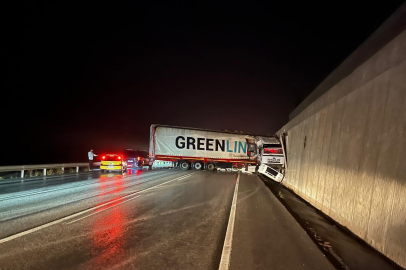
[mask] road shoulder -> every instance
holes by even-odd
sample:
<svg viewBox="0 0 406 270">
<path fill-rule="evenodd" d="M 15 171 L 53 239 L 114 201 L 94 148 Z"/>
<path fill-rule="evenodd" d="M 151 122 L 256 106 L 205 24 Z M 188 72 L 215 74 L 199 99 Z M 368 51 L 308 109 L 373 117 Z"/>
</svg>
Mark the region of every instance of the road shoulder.
<svg viewBox="0 0 406 270">
<path fill-rule="evenodd" d="M 231 257 L 230 269 L 325 269 L 336 269 L 327 259 L 297 222 L 257 176 L 242 174 L 240 178 L 235 224 Z"/>
</svg>

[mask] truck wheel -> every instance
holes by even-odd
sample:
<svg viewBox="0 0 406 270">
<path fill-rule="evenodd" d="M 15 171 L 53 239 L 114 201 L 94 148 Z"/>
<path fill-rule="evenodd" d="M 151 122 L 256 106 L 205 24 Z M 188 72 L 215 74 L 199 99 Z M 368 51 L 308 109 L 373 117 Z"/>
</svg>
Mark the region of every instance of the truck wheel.
<svg viewBox="0 0 406 270">
<path fill-rule="evenodd" d="M 216 170 L 215 169 L 215 164 L 211 163 L 208 163 L 207 166 L 207 170 L 212 171 Z"/>
<path fill-rule="evenodd" d="M 203 166 L 204 165 L 200 162 L 195 162 L 194 165 L 194 169 L 197 170 L 202 170 Z"/>
<path fill-rule="evenodd" d="M 180 168 L 183 170 L 189 170 L 191 166 L 190 162 L 183 160 L 180 162 Z"/>
</svg>

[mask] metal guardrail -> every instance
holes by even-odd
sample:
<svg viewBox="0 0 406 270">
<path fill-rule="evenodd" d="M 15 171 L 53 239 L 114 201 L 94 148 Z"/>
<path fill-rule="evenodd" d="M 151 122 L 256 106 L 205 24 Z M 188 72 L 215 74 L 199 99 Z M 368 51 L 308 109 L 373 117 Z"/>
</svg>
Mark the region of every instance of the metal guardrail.
<svg viewBox="0 0 406 270">
<path fill-rule="evenodd" d="M 76 168 L 76 172 L 79 172 L 79 168 L 82 167 L 88 167 L 90 163 L 64 163 L 60 164 L 48 164 L 30 165 L 26 165 L 4 166 L 0 166 L 0 172 L 14 172 L 21 171 L 21 178 L 24 178 L 24 171 L 29 170 L 43 170 L 43 175 L 46 175 L 47 169 L 60 168 L 61 168 L 63 172 L 65 168 Z M 95 166 L 99 166 L 101 162 L 94 162 L 93 165 Z"/>
</svg>

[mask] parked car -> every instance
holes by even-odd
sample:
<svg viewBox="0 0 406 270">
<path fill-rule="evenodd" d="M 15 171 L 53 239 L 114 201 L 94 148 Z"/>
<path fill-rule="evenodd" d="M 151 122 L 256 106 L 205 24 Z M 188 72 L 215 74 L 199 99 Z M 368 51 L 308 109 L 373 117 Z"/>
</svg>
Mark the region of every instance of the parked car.
<svg viewBox="0 0 406 270">
<path fill-rule="evenodd" d="M 149 163 L 149 156 L 147 151 L 141 150 L 126 149 L 124 154 L 124 158 L 127 163 L 127 168 L 142 168 L 143 166 L 147 166 L 151 167 Z"/>
<path fill-rule="evenodd" d="M 127 163 L 124 159 L 122 155 L 118 154 L 105 154 L 107 155 L 102 155 L 100 168 L 101 172 L 108 171 L 119 171 L 124 172 L 127 168 Z"/>
</svg>

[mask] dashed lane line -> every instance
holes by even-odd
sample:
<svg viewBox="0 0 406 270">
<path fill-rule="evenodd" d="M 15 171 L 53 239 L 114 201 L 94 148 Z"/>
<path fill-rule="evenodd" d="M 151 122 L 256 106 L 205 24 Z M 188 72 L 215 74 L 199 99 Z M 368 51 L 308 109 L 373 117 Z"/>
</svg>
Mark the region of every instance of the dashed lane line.
<svg viewBox="0 0 406 270">
<path fill-rule="evenodd" d="M 132 193 L 116 199 L 85 210 L 56 220 L 36 227 L 16 234 L 7 237 L 2 239 L 0 239 L 0 244 L 7 242 L 8 242 L 15 239 L 32 233 L 51 226 L 76 217 L 89 212 L 106 206 L 116 202 L 125 198 L 130 198 L 136 196 L 138 197 L 139 194 L 147 191 L 152 189 L 177 180 L 180 178 L 185 178 L 190 176 L 194 173 L 190 173 L 190 174 L 185 175 L 165 182 L 151 187 L 143 190 Z"/>
<path fill-rule="evenodd" d="M 111 208 L 124 203 L 135 199 L 141 196 L 136 196 L 134 197 L 133 197 L 118 203 L 107 207 L 101 210 L 91 214 L 85 216 L 75 220 L 67 222 L 66 224 L 71 224 L 76 222 L 94 215 L 98 214 Z M 164 182 L 166 183 L 173 182 L 171 181 L 178 180 L 176 181 L 182 180 L 192 175 L 186 175 L 172 180 L 168 182 Z M 150 188 L 148 189 L 141 191 L 143 192 L 147 190 L 152 189 Z M 157 186 L 151 187 L 154 188 L 155 188 L 159 186 L 158 184 Z M 138 192 L 137 194 L 141 193 L 142 192 Z"/>
</svg>

